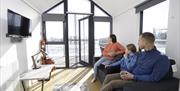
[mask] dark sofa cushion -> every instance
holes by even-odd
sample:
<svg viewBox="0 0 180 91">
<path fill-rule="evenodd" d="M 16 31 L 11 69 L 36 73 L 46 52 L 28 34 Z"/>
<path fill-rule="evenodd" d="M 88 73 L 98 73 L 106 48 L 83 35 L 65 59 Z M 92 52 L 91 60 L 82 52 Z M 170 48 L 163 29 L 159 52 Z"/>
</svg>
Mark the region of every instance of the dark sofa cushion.
<svg viewBox="0 0 180 91">
<path fill-rule="evenodd" d="M 104 80 L 106 75 L 109 74 L 117 73 L 120 72 L 120 67 L 119 66 L 112 68 L 105 68 L 105 67 L 102 63 L 99 67 L 98 65 L 98 71 L 97 69 L 98 73 L 97 75 L 98 75 L 97 77 L 100 81 L 102 84 Z"/>
<path fill-rule="evenodd" d="M 179 83 L 179 79 L 175 78 L 173 78 L 169 80 L 163 80 L 159 82 L 155 83 L 157 82 L 137 82 L 130 84 L 126 84 L 128 85 L 124 86 L 123 91 L 178 91 Z M 113 90 L 116 91 L 118 91 L 118 89 Z"/>
<path fill-rule="evenodd" d="M 175 60 L 171 59 L 169 59 L 170 63 L 170 66 L 169 71 L 162 80 L 165 80 L 172 79 L 173 75 L 172 65 L 176 64 L 175 63 Z"/>
<path fill-rule="evenodd" d="M 157 82 L 136 82 L 129 84 L 128 84 L 122 88 L 114 88 L 113 91 L 178 91 L 179 89 L 179 79 L 173 77 L 173 72 L 172 67 L 170 67 L 169 71 L 161 81 Z M 175 60 L 170 59 L 170 62 L 171 66 L 175 64 Z"/>
</svg>

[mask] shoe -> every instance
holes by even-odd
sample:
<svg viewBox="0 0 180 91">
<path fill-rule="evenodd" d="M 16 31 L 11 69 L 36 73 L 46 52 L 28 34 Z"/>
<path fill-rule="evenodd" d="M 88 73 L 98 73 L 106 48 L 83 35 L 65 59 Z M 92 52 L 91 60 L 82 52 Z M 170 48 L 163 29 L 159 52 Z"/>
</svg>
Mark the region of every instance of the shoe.
<svg viewBox="0 0 180 91">
<path fill-rule="evenodd" d="M 93 78 L 91 81 L 91 83 L 94 83 L 96 80 L 96 78 Z"/>
</svg>

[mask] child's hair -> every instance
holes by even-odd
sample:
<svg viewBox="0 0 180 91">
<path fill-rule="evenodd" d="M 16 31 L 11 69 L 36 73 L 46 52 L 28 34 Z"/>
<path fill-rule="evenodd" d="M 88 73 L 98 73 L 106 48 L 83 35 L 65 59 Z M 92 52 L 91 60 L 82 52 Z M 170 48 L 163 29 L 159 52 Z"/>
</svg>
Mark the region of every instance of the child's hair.
<svg viewBox="0 0 180 91">
<path fill-rule="evenodd" d="M 137 47 L 133 44 L 129 44 L 125 47 L 127 47 L 127 49 L 134 53 L 137 51 L 136 48 Z"/>
</svg>

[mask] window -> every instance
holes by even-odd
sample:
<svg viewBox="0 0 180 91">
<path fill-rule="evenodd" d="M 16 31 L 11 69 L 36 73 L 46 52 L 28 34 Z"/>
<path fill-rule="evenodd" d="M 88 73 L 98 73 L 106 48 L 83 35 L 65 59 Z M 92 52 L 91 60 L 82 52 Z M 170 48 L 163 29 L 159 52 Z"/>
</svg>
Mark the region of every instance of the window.
<svg viewBox="0 0 180 91">
<path fill-rule="evenodd" d="M 168 15 L 169 5 L 169 1 L 167 1 L 169 0 L 165 1 L 149 8 L 144 10 L 143 13 L 143 27 L 142 32 L 150 32 L 154 34 L 156 39 L 155 42 L 155 44 L 158 50 L 164 54 L 165 54 L 166 48 L 167 39 L 168 23 Z"/>
<path fill-rule="evenodd" d="M 55 64 L 59 67 L 70 67 L 85 66 L 93 63 L 93 59 L 94 53 L 96 54 L 97 52 L 97 56 L 101 56 L 101 53 L 100 46 L 105 45 L 106 42 L 107 44 L 107 38 L 108 38 L 112 28 L 112 17 L 104 10 L 92 1 L 90 0 L 63 0 L 43 13 L 42 18 L 43 24 L 42 22 L 43 28 L 42 27 L 43 32 L 43 36 L 47 39 L 46 46 L 46 51 L 50 57 L 54 59 L 55 60 Z M 94 45 L 94 38 L 96 43 Z M 93 47 L 95 46 L 96 48 Z"/>
<path fill-rule="evenodd" d="M 56 67 L 65 67 L 65 49 L 64 45 L 59 45 L 50 44 L 46 45 L 46 51 L 48 55 L 48 57 L 52 58 L 55 63 Z"/>
<path fill-rule="evenodd" d="M 68 0 L 68 12 L 72 12 L 83 13 L 90 13 L 91 12 L 90 9 L 90 1 L 88 0 Z"/>
<path fill-rule="evenodd" d="M 94 56 L 97 57 L 102 55 L 103 48 L 106 46 L 108 38 L 111 32 L 112 23 L 111 23 L 112 21 L 111 16 L 107 15 L 107 13 L 103 10 L 97 6 L 95 4 L 94 9 L 94 16 L 95 14 L 94 19 L 94 54 L 95 52 Z"/>
<path fill-rule="evenodd" d="M 52 21 L 46 21 L 46 37 L 48 42 L 63 42 L 63 22 L 54 21 L 56 22 Z"/>
<path fill-rule="evenodd" d="M 95 22 L 94 25 L 95 25 L 94 28 L 95 42 L 94 46 L 95 45 L 94 51 L 95 49 L 95 56 L 101 56 L 102 54 L 101 55 L 102 51 L 101 48 L 104 48 L 107 43 L 107 40 L 110 34 L 110 22 Z"/>
<path fill-rule="evenodd" d="M 108 15 L 101 10 L 96 6 L 94 8 L 94 12 L 95 16 L 104 16 L 108 17 Z"/>
</svg>

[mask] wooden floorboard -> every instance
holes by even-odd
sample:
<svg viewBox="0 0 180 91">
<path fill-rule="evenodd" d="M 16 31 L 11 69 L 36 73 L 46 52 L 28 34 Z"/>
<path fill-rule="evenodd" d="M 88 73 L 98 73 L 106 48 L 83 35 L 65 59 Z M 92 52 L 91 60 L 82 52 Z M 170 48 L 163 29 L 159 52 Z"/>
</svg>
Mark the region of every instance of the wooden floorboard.
<svg viewBox="0 0 180 91">
<path fill-rule="evenodd" d="M 92 79 L 93 72 L 92 68 L 90 68 L 84 67 L 84 68 L 68 69 L 57 69 L 53 72 L 50 80 L 45 82 L 44 89 L 44 91 L 53 91 L 54 86 L 57 84 L 73 83 L 86 83 L 88 86 L 90 90 L 91 91 L 99 91 L 101 86 L 101 83 L 98 81 L 94 82 L 96 83 L 91 83 L 91 79 Z M 34 83 L 30 88 L 29 86 L 29 91 L 41 91 L 41 82 L 38 82 Z"/>
</svg>

